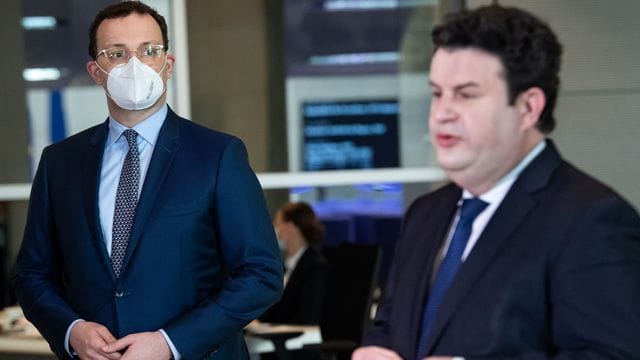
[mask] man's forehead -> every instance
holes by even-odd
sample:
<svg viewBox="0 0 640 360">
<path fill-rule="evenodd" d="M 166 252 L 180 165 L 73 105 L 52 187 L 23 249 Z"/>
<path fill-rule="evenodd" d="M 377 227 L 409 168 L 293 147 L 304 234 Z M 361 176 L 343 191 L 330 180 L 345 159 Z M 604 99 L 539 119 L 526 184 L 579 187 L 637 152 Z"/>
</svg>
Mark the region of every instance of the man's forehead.
<svg viewBox="0 0 640 360">
<path fill-rule="evenodd" d="M 440 86 L 455 87 L 480 86 L 483 84 L 505 79 L 504 67 L 498 57 L 485 51 L 474 48 L 440 48 L 435 53 L 431 63 L 431 69 L 429 75 L 429 80 L 432 85 Z"/>
<path fill-rule="evenodd" d="M 162 32 L 159 26 L 153 17 L 148 14 L 142 14 L 132 13 L 124 17 L 103 20 L 99 26 L 96 33 L 96 39 L 98 43 L 104 46 L 138 46 L 147 43 L 153 43 L 162 42 Z"/>
</svg>

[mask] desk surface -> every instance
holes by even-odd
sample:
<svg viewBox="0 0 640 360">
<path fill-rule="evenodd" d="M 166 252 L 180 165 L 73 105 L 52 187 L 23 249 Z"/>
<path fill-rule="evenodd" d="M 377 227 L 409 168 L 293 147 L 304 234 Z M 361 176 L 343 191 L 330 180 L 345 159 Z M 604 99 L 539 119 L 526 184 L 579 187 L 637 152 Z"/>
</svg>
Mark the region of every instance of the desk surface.
<svg viewBox="0 0 640 360">
<path fill-rule="evenodd" d="M 286 348 L 290 350 L 300 349 L 306 344 L 316 344 L 322 342 L 320 330 L 318 326 L 280 325 L 278 324 L 261 323 L 250 325 L 246 330 L 245 339 L 250 353 L 256 354 L 276 351 L 272 341 L 260 337 L 260 335 L 267 334 L 289 333 L 294 332 L 301 332 L 301 335 L 290 339 L 285 342 Z"/>
<path fill-rule="evenodd" d="M 0 336 L 0 353 L 26 354 L 45 355 L 53 355 L 47 342 L 41 338 L 28 338 L 8 336 Z"/>
</svg>

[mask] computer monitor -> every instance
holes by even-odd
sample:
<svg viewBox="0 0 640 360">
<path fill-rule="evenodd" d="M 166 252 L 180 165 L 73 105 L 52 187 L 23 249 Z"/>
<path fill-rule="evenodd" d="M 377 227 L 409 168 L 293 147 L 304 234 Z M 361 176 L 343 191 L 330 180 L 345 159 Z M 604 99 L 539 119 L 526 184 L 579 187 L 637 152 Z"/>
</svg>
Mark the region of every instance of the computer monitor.
<svg viewBox="0 0 640 360">
<path fill-rule="evenodd" d="M 398 113 L 398 99 L 368 100 L 361 99 L 352 101 L 315 101 L 302 103 L 303 135 L 303 160 L 302 168 L 306 171 L 349 169 L 384 168 L 395 167 L 399 166 Z"/>
<path fill-rule="evenodd" d="M 401 146 L 401 132 L 400 106 L 398 94 L 399 84 L 397 75 L 380 74 L 353 76 L 293 77 L 287 78 L 287 134 L 289 171 L 336 169 L 350 169 L 384 167 L 397 167 L 402 165 Z"/>
</svg>

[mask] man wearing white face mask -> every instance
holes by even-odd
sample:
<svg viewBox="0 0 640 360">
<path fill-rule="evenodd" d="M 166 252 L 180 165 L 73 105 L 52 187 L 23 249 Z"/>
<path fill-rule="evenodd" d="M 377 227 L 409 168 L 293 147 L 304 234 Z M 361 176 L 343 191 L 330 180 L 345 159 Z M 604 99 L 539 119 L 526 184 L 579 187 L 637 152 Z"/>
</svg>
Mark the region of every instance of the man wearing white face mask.
<svg viewBox="0 0 640 360">
<path fill-rule="evenodd" d="M 277 301 L 282 291 L 282 266 L 277 243 L 259 184 L 249 165 L 244 144 L 235 137 L 205 128 L 176 115 L 166 104 L 166 84 L 171 75 L 175 59 L 168 51 L 167 27 L 164 18 L 153 9 L 138 1 L 124 1 L 109 6 L 98 13 L 90 29 L 88 73 L 105 90 L 110 115 L 106 121 L 45 149 L 33 184 L 28 217 L 23 243 L 16 264 L 13 280 L 18 298 L 27 318 L 38 328 L 59 358 L 78 356 L 83 359 L 249 359 L 241 329 Z"/>
<path fill-rule="evenodd" d="M 128 110 L 143 110 L 152 106 L 165 92 L 164 80 L 160 76 L 150 65 L 157 63 L 162 57 L 164 60 L 163 66 L 159 72 L 162 73 L 166 67 L 168 56 L 162 56 L 163 48 L 158 45 L 143 45 L 143 49 L 139 49 L 144 60 L 148 61 L 150 66 L 142 62 L 135 56 L 129 56 L 129 62 L 118 64 L 119 60 L 114 59 L 116 53 L 124 50 L 118 49 L 106 49 L 101 52 L 115 65 L 110 72 L 105 71 L 96 61 L 95 64 L 98 68 L 108 75 L 107 86 L 107 95 L 121 108 Z"/>
</svg>

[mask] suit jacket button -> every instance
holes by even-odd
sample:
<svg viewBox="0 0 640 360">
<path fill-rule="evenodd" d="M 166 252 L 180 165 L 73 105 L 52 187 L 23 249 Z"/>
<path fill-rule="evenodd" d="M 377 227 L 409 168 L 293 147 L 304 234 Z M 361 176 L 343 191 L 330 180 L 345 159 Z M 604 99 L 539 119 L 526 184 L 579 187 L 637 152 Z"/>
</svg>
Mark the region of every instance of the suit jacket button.
<svg viewBox="0 0 640 360">
<path fill-rule="evenodd" d="M 116 291 L 115 293 L 115 297 L 118 298 L 120 298 L 124 296 L 124 292 L 122 291 Z"/>
</svg>

